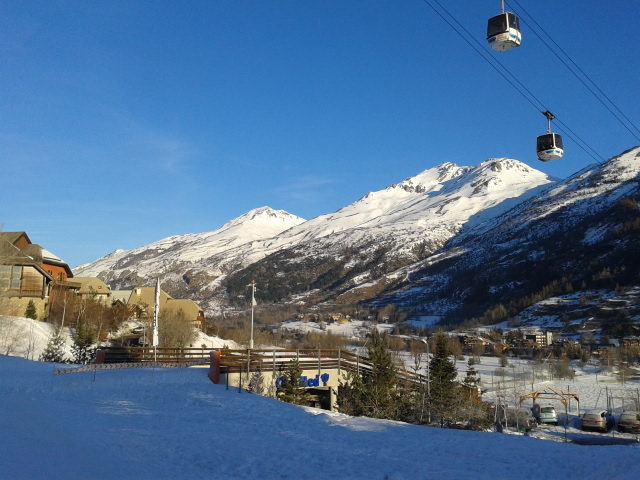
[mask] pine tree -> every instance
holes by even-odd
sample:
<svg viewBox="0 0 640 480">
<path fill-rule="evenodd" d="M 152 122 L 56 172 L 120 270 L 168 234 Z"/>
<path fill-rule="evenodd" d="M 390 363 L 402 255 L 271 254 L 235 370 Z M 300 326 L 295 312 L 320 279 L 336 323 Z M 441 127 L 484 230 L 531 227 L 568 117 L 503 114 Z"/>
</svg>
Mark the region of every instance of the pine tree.
<svg viewBox="0 0 640 480">
<path fill-rule="evenodd" d="M 37 312 L 36 307 L 33 301 L 34 300 L 29 300 L 28 304 L 26 308 L 24 316 L 30 319 L 37 320 Z"/>
<path fill-rule="evenodd" d="M 53 332 L 44 351 L 42 353 L 40 357 L 40 361 L 49 362 L 60 363 L 64 363 L 64 341 L 59 330 Z"/>
<path fill-rule="evenodd" d="M 368 349 L 368 357 L 371 364 L 371 369 L 348 373 L 345 382 L 341 382 L 338 394 L 338 403 L 341 412 L 355 416 L 367 416 L 377 418 L 398 419 L 400 407 L 399 396 L 396 388 L 397 384 L 397 378 L 393 360 L 378 331 L 374 328 Z"/>
<path fill-rule="evenodd" d="M 77 364 L 87 364 L 93 361 L 96 349 L 93 345 L 93 336 L 85 321 L 83 320 L 79 320 L 76 327 L 74 342 L 71 348 L 73 355 L 73 362 Z"/>
<path fill-rule="evenodd" d="M 397 416 L 398 404 L 398 397 L 396 388 L 397 378 L 394 364 L 391 355 L 385 346 L 384 342 L 377 329 L 373 328 L 372 337 L 368 349 L 369 362 L 371 363 L 371 371 L 365 376 L 364 383 L 364 389 L 365 415 L 376 418 L 380 418 L 395 419 Z"/>
<path fill-rule="evenodd" d="M 456 381 L 457 371 L 454 363 L 449 358 L 448 339 L 446 334 L 439 332 L 436 336 L 436 342 L 434 355 L 430 363 L 430 395 L 429 402 L 432 418 L 435 418 L 442 426 L 454 420 L 460 395 L 459 386 Z"/>
<path fill-rule="evenodd" d="M 468 361 L 468 369 L 465 377 L 462 383 L 465 387 L 469 389 L 469 391 L 473 391 L 477 392 L 479 386 L 480 378 L 478 372 L 474 369 L 475 362 L 471 356 Z"/>
<path fill-rule="evenodd" d="M 278 393 L 278 397 L 283 401 L 299 405 L 307 405 L 309 397 L 304 387 L 300 385 L 300 379 L 302 371 L 298 361 L 294 359 L 290 364 L 285 373 L 284 377 L 281 377 L 283 380 L 282 386 Z"/>
<path fill-rule="evenodd" d="M 345 382 L 341 381 L 338 389 L 337 400 L 340 412 L 353 416 L 361 416 L 365 414 L 365 388 L 360 374 L 349 370 L 345 376 Z"/>
<path fill-rule="evenodd" d="M 251 392 L 256 393 L 259 395 L 265 395 L 264 376 L 261 370 L 252 373 L 249 379 L 248 386 L 247 390 Z"/>
</svg>

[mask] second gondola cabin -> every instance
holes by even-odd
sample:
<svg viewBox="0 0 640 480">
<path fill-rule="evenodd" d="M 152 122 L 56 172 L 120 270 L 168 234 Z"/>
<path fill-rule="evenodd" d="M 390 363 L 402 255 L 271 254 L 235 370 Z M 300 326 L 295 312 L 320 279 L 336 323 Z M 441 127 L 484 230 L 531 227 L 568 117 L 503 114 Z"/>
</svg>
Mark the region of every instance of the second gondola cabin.
<svg viewBox="0 0 640 480">
<path fill-rule="evenodd" d="M 541 135 L 537 137 L 537 155 L 540 161 L 548 161 L 561 158 L 564 154 L 563 143 L 561 135 L 554 133 L 546 133 L 548 134 Z"/>
<path fill-rule="evenodd" d="M 520 46 L 522 37 L 520 30 L 518 17 L 513 12 L 504 12 L 488 20 L 487 33 L 487 40 L 492 49 L 499 51 L 505 51 Z"/>
<path fill-rule="evenodd" d="M 544 161 L 554 160 L 560 158 L 564 155 L 564 151 L 562 137 L 558 134 L 551 131 L 551 121 L 555 119 L 553 113 L 548 110 L 544 112 L 540 112 L 547 118 L 547 133 L 537 137 L 537 142 L 536 149 L 539 160 Z"/>
</svg>

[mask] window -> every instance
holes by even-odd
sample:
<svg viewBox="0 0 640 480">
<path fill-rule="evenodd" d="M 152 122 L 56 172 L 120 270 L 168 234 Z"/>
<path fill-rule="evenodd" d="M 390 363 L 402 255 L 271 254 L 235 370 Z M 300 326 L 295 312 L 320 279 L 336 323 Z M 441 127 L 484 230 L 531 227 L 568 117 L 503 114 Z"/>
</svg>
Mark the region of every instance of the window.
<svg viewBox="0 0 640 480">
<path fill-rule="evenodd" d="M 13 266 L 12 271 L 11 281 L 10 288 L 13 289 L 20 289 L 21 283 L 22 271 L 22 267 L 20 266 Z"/>
<path fill-rule="evenodd" d="M 0 265 L 0 289 L 8 289 L 9 287 L 10 280 L 11 274 L 11 269 L 12 267 L 8 265 Z"/>
<path fill-rule="evenodd" d="M 537 151 L 539 152 L 555 148 L 554 139 L 554 134 L 546 134 L 538 137 L 537 140 Z"/>
<path fill-rule="evenodd" d="M 21 285 L 22 270 L 21 266 L 4 265 L 0 265 L 0 289 L 6 290 L 11 289 L 19 290 Z"/>
<path fill-rule="evenodd" d="M 507 18 L 507 14 L 501 14 L 492 18 L 488 21 L 487 34 L 487 38 L 489 38 L 499 34 L 504 33 L 508 31 Z"/>
</svg>

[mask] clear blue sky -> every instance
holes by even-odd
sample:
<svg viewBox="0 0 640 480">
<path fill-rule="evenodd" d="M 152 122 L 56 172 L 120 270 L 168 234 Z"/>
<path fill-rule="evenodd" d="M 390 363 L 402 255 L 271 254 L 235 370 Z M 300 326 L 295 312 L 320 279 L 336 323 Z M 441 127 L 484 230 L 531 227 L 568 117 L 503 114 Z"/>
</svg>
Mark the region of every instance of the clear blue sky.
<svg viewBox="0 0 640 480">
<path fill-rule="evenodd" d="M 170 235 L 211 230 L 253 208 L 266 205 L 308 218 L 334 211 L 366 194 L 446 161 L 473 166 L 490 157 L 510 156 L 557 177 L 566 177 L 594 161 L 565 137 L 566 158 L 545 164 L 535 158 L 535 137 L 545 132 L 546 120 L 449 28 L 422 0 L 237 0 L 169 1 L 103 0 L 27 1 L 5 0 L 0 6 L 0 218 L 4 231 L 27 231 L 31 238 L 74 265 L 97 258 L 117 248 L 133 248 Z M 554 0 L 519 1 L 634 122 L 640 125 L 640 2 L 636 0 L 561 2 Z M 496 56 L 547 106 L 606 159 L 638 144 L 523 24 L 523 46 Z M 499 0 L 440 1 L 484 44 L 487 19 L 499 12 Z"/>
</svg>

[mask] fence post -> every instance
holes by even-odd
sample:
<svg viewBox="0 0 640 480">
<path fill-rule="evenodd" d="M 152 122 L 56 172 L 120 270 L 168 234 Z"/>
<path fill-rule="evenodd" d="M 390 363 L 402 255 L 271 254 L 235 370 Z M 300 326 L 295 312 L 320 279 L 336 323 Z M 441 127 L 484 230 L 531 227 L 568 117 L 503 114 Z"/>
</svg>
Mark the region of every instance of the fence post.
<svg viewBox="0 0 640 480">
<path fill-rule="evenodd" d="M 247 349 L 247 381 L 249 377 L 250 367 L 250 363 L 251 349 Z"/>
<path fill-rule="evenodd" d="M 102 349 L 98 349 L 95 355 L 94 364 L 102 364 L 106 363 L 106 351 Z"/>
<path fill-rule="evenodd" d="M 318 376 L 322 375 L 321 374 L 321 350 L 319 344 L 318 346 Z"/>
<path fill-rule="evenodd" d="M 338 352 L 338 373 L 340 376 L 341 372 L 341 350 L 339 347 Z"/>
<path fill-rule="evenodd" d="M 272 376 L 275 376 L 276 366 L 276 350 L 274 346 L 273 349 L 273 363 L 272 372 L 273 372 Z"/>
</svg>

